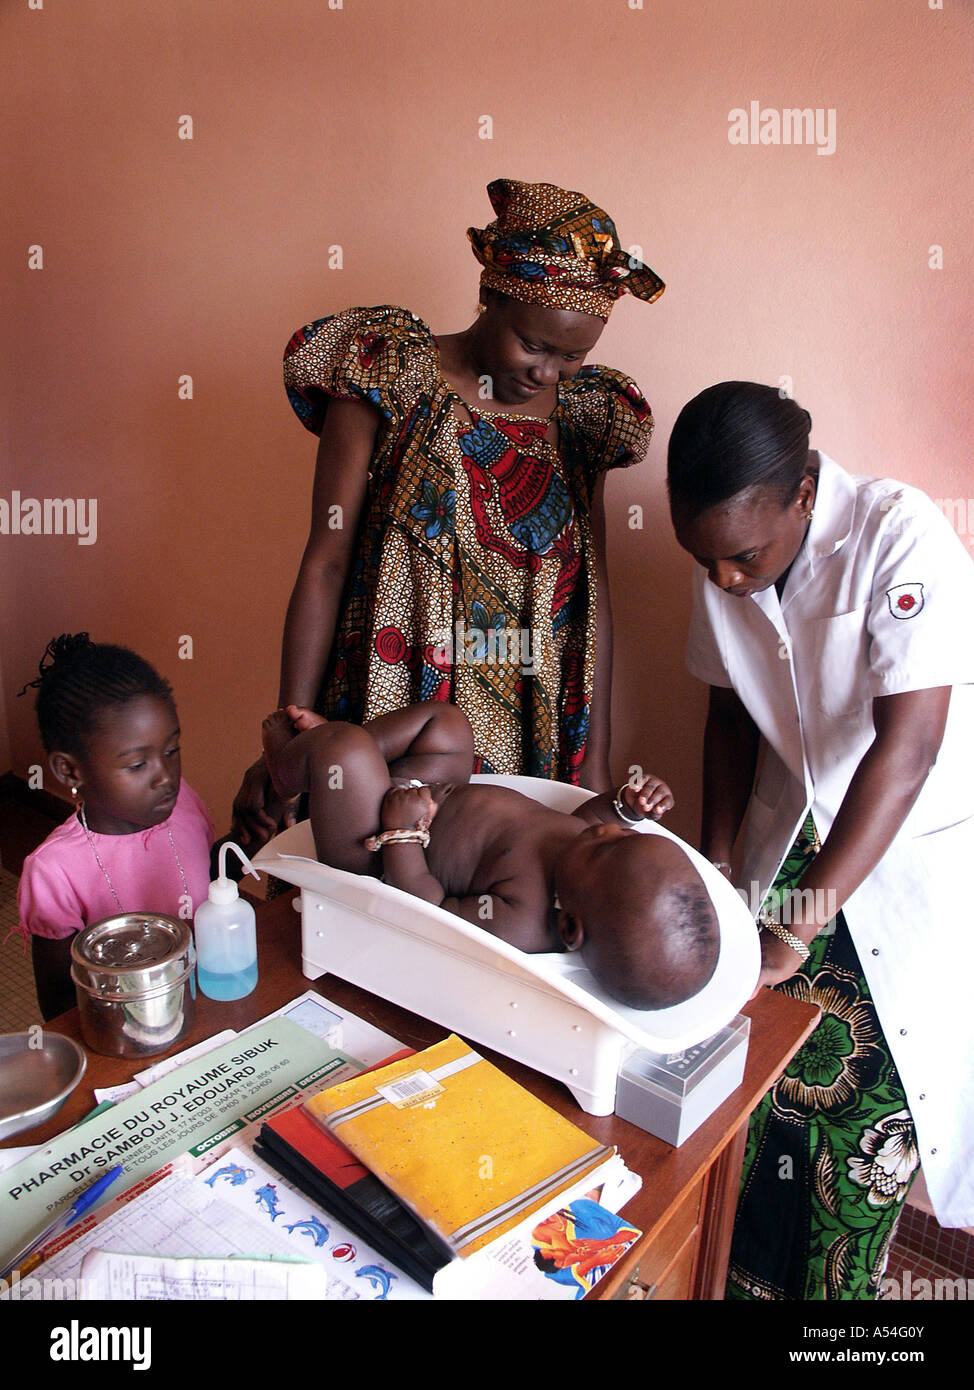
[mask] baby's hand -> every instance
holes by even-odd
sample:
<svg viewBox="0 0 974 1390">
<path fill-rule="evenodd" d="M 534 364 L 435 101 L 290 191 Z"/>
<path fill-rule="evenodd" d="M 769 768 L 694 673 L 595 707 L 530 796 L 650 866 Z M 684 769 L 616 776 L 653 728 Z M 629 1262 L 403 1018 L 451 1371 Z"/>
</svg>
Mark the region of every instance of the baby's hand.
<svg viewBox="0 0 974 1390">
<path fill-rule="evenodd" d="M 652 774 L 644 775 L 638 769 L 623 789 L 622 798 L 632 813 L 657 820 L 664 814 L 673 808 L 675 800 L 671 790 L 665 782 Z"/>
<path fill-rule="evenodd" d="M 437 811 L 429 786 L 414 787 L 403 786 L 390 788 L 385 794 L 381 807 L 381 821 L 383 829 L 428 829 Z"/>
</svg>

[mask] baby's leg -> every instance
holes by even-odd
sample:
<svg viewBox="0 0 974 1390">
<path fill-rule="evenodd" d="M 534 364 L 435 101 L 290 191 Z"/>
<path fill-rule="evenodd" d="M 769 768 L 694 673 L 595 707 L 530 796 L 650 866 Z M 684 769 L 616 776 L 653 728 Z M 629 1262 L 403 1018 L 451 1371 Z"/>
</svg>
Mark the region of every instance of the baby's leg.
<svg viewBox="0 0 974 1390">
<path fill-rule="evenodd" d="M 262 734 L 266 761 L 277 794 L 286 799 L 307 791 L 317 858 L 328 865 L 358 873 L 376 873 L 380 867 L 377 856 L 364 849 L 363 841 L 379 831 L 381 802 L 390 784 L 389 769 L 377 742 L 365 728 L 341 722 L 328 722 L 295 734 L 291 720 L 280 710 L 264 721 Z"/>
<path fill-rule="evenodd" d="M 440 701 L 427 701 L 378 717 L 364 726 L 374 739 L 387 763 L 392 779 L 415 779 L 429 784 L 462 783 L 469 781 L 473 763 L 473 736 L 467 716 L 456 707 Z"/>
</svg>

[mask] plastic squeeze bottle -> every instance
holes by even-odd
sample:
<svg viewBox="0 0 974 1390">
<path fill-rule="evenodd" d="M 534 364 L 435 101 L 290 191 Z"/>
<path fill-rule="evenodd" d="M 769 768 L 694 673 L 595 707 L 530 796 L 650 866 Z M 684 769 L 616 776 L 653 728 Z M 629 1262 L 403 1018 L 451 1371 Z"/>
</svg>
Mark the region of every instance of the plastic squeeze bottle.
<svg viewBox="0 0 974 1390">
<path fill-rule="evenodd" d="M 228 841 L 219 848 L 219 876 L 209 884 L 208 900 L 197 909 L 194 920 L 198 983 L 203 994 L 212 999 L 226 1001 L 242 998 L 252 992 L 258 981 L 255 913 L 253 907 L 239 896 L 237 883 L 226 876 L 226 850 L 234 850 L 250 875 L 260 878 L 249 860 L 236 844 Z"/>
</svg>

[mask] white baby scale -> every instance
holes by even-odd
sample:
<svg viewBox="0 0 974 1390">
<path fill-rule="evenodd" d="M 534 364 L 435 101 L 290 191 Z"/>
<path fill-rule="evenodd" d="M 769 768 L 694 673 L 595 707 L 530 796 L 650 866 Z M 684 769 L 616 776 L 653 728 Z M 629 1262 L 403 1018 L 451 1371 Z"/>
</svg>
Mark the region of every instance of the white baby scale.
<svg viewBox="0 0 974 1390">
<path fill-rule="evenodd" d="M 641 1011 L 624 1006 L 602 991 L 588 969 L 571 953 L 529 955 L 462 919 L 376 879 L 329 868 L 316 861 L 310 822 L 304 821 L 274 838 L 253 860 L 260 869 L 301 888 L 302 970 L 310 980 L 329 972 L 563 1082 L 587 1113 L 604 1116 L 614 1111 L 617 1076 L 622 1060 L 637 1047 L 666 1055 L 702 1042 L 727 1024 L 751 996 L 760 968 L 758 937 L 749 909 L 725 877 L 695 850 L 652 821 L 642 822 L 641 832 L 668 836 L 684 849 L 706 884 L 720 925 L 721 941 L 716 972 L 700 994 L 680 1005 L 659 1011 Z M 509 787 L 551 808 L 569 813 L 592 793 L 569 785 L 524 777 L 483 775 L 471 780 Z"/>
</svg>

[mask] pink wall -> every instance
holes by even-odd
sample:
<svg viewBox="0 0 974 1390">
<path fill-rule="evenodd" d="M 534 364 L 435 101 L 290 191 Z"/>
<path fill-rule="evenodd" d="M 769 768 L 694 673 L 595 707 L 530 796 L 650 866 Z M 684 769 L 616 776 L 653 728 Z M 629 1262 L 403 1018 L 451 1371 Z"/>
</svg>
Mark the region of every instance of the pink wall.
<svg viewBox="0 0 974 1390">
<path fill-rule="evenodd" d="M 601 201 L 670 287 L 656 306 L 622 301 L 596 356 L 635 375 L 657 411 L 658 438 L 644 467 L 611 480 L 609 546 L 617 629 L 614 760 L 620 773 L 636 760 L 668 775 L 679 797 L 673 828 L 695 836 L 703 694 L 681 668 L 690 564 L 670 538 L 663 484 L 666 436 L 681 405 L 701 387 L 729 376 L 791 382 L 815 421 L 814 441 L 855 471 L 893 473 L 944 498 L 974 499 L 971 310 L 972 207 L 970 85 L 974 19 L 957 0 L 822 0 L 812 7 L 762 0 L 702 6 L 679 0 L 559 0 L 397 3 L 392 0 L 278 0 L 262 9 L 225 0 L 85 0 L 85 5 L 9 0 L 0 19 L 9 133 L 3 155 L 9 198 L 3 245 L 6 381 L 1 494 L 98 499 L 98 542 L 80 547 L 72 536 L 0 537 L 2 673 L 9 765 L 22 774 L 40 753 L 28 700 L 14 700 L 51 634 L 80 628 L 137 647 L 174 681 L 184 728 L 184 769 L 224 828 L 240 771 L 257 749 L 258 718 L 274 703 L 282 617 L 306 530 L 315 443 L 293 420 L 280 385 L 279 354 L 292 329 L 312 317 L 355 303 L 403 302 L 442 333 L 472 319 L 478 273 L 463 232 L 490 217 L 484 184 L 500 175 L 560 182 Z M 731 145 L 728 114 L 750 105 L 834 109 L 836 152 L 819 156 L 814 145 Z M 28 246 L 43 245 L 44 269 L 28 270 Z M 177 379 L 192 374 L 194 399 L 178 400 Z M 326 268 L 331 244 L 343 246 L 343 270 Z M 630 505 L 644 508 L 644 529 L 627 528 Z M 193 116 L 193 140 L 178 139 L 180 116 Z M 181 636 L 193 637 L 194 659 L 177 659 Z M 928 267 L 931 245 L 943 246 L 943 269 Z"/>
</svg>

